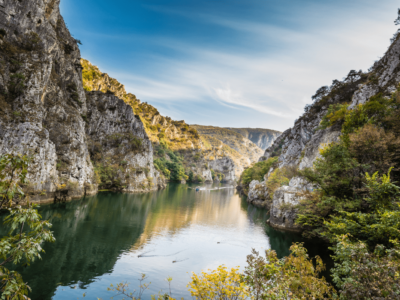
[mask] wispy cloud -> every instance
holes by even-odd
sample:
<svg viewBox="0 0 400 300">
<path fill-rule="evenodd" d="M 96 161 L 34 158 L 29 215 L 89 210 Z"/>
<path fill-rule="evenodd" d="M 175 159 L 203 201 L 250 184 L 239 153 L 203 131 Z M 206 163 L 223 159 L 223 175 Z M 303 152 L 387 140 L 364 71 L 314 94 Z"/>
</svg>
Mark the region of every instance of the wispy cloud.
<svg viewBox="0 0 400 300">
<path fill-rule="evenodd" d="M 395 30 L 391 18 L 395 16 L 395 1 L 387 1 L 380 6 L 388 10 L 393 7 L 393 11 L 384 12 L 369 0 L 365 6 L 360 2 L 351 9 L 342 10 L 338 7 L 329 10 L 330 14 L 316 14 L 309 11 L 302 10 L 290 15 L 292 23 L 299 26 L 286 26 L 257 18 L 251 21 L 251 15 L 241 18 L 223 17 L 219 14 L 201 11 L 168 8 L 158 5 L 145 6 L 160 14 L 169 14 L 179 18 L 193 20 L 206 26 L 214 26 L 215 31 L 224 28 L 230 30 L 216 37 L 210 30 L 210 39 L 198 36 L 194 34 L 184 38 L 178 35 L 163 34 L 115 36 L 110 39 L 134 40 L 145 50 L 132 52 L 131 62 L 124 61 L 105 70 L 125 84 L 128 90 L 134 93 L 143 100 L 155 104 L 162 112 L 175 113 L 189 122 L 195 114 L 207 115 L 206 110 L 214 110 L 211 116 L 219 115 L 219 122 L 231 126 L 230 119 L 239 117 L 247 119 L 249 126 L 274 128 L 283 130 L 292 125 L 293 120 L 302 113 L 304 105 L 311 102 L 311 96 L 321 85 L 327 85 L 334 79 L 341 79 L 352 69 L 366 69 L 384 53 Z M 240 114 L 243 109 L 252 110 L 257 117 Z M 321 9 L 324 4 L 315 4 L 314 10 Z M 212 123 L 211 119 L 205 119 L 205 123 Z M 370 16 L 375 12 L 374 19 Z"/>
</svg>

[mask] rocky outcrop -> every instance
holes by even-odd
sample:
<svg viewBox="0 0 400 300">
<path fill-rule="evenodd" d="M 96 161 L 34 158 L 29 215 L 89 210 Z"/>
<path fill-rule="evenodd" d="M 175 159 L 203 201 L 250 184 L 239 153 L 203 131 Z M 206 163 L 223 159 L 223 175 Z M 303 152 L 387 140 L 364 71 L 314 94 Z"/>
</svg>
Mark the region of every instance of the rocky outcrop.
<svg viewBox="0 0 400 300">
<path fill-rule="evenodd" d="M 275 191 L 271 207 L 270 214 L 270 219 L 268 220 L 268 224 L 276 228 L 288 230 L 293 231 L 301 231 L 301 226 L 295 224 L 295 220 L 297 216 L 296 206 L 301 198 L 302 197 L 298 195 L 299 191 L 296 187 L 285 186 L 280 188 Z"/>
<path fill-rule="evenodd" d="M 228 129 L 236 132 L 248 139 L 259 147 L 259 148 L 264 150 L 271 146 L 274 141 L 283 133 L 275 130 L 274 130 L 258 128 L 226 128 Z"/>
<path fill-rule="evenodd" d="M 51 199 L 59 184 L 72 182 L 79 194 L 83 194 L 85 185 L 92 193 L 96 189 L 94 185 L 94 174 L 86 143 L 85 124 L 81 116 L 87 113 L 85 94 L 82 85 L 79 61 L 80 55 L 76 40 L 71 36 L 59 12 L 59 0 L 23 0 L 19 1 L 5 0 L 0 2 L 0 25 L 1 33 L 0 48 L 2 64 L 0 72 L 0 116 L 0 153 L 21 153 L 30 155 L 33 159 L 29 169 L 28 177 L 30 184 L 26 188 L 36 198 Z"/>
<path fill-rule="evenodd" d="M 76 41 L 70 34 L 60 14 L 59 7 L 60 0 L 0 0 L 0 58 L 1 62 L 0 73 L 0 154 L 9 153 L 20 153 L 29 155 L 33 158 L 28 173 L 29 185 L 24 187 L 33 200 L 49 200 L 53 199 L 59 187 L 65 185 L 69 192 L 69 196 L 80 196 L 84 194 L 95 193 L 97 189 L 95 174 L 88 148 L 88 143 L 85 130 L 89 106 L 83 89 L 79 49 Z M 149 147 L 148 154 L 152 152 Z M 147 161 L 151 161 L 150 156 Z"/>
<path fill-rule="evenodd" d="M 320 103 L 314 103 L 308 111 L 296 121 L 294 127 L 285 131 L 274 143 L 274 144 L 265 151 L 264 156 L 259 160 L 265 160 L 272 156 L 279 156 L 279 167 L 297 165 L 301 168 L 310 167 L 319 155 L 318 150 L 321 146 L 338 140 L 341 130 L 340 126 L 336 126 L 323 130 L 318 129 L 323 116 L 326 115 L 329 105 L 337 103 L 349 103 L 349 109 L 353 108 L 357 105 L 366 103 L 371 97 L 379 93 L 389 97 L 398 87 L 400 80 L 400 40 L 398 36 L 392 44 L 382 59 L 376 62 L 368 74 L 364 74 L 355 79 L 347 79 L 341 83 L 339 88 L 333 89 L 331 93 L 325 99 L 324 106 L 316 108 Z"/>
<path fill-rule="evenodd" d="M 249 188 L 248 196 L 247 198 L 247 202 L 259 207 L 264 207 L 268 209 L 270 209 L 271 201 L 269 201 L 270 197 L 269 196 L 269 192 L 267 187 L 266 180 L 261 182 L 257 180 L 254 180 L 250 183 Z"/>
<path fill-rule="evenodd" d="M 348 103 L 350 110 L 358 105 L 366 103 L 370 98 L 380 93 L 384 96 L 391 97 L 393 92 L 399 87 L 400 77 L 400 40 L 398 35 L 383 58 L 376 62 L 367 74 L 354 72 L 350 72 L 349 76 L 342 82 L 336 81 L 330 89 L 330 93 L 306 109 L 306 113 L 296 121 L 294 127 L 285 131 L 281 136 L 277 138 L 273 145 L 266 150 L 260 161 L 279 155 L 279 167 L 296 166 L 300 169 L 310 168 L 320 155 L 319 150 L 327 144 L 338 141 L 341 134 L 341 126 L 335 126 L 325 129 L 318 128 L 323 117 L 327 113 L 329 105 L 340 103 Z M 294 223 L 296 216 L 295 206 L 299 199 L 298 192 L 304 190 L 313 190 L 311 186 L 299 178 L 293 178 L 289 186 L 282 187 L 275 192 L 271 209 L 270 224 L 275 227 L 285 229 L 296 230 L 300 229 Z"/>
<path fill-rule="evenodd" d="M 207 169 L 208 170 L 203 170 L 203 172 L 202 176 L 206 184 L 207 183 L 212 183 L 213 181 L 211 170 Z"/>
<path fill-rule="evenodd" d="M 224 175 L 221 181 L 221 182 L 226 183 L 234 183 L 236 180 L 235 169 L 235 165 L 233 161 L 233 160 L 228 157 L 225 157 L 218 159 L 209 162 L 209 168 L 213 169 L 215 171 L 223 174 Z"/>
<path fill-rule="evenodd" d="M 118 171 L 115 175 L 114 180 L 118 180 L 120 184 L 125 192 L 142 192 L 160 189 L 165 187 L 164 180 L 158 171 L 154 169 L 153 160 L 153 152 L 152 145 L 144 129 L 143 124 L 138 117 L 134 115 L 132 108 L 122 100 L 113 95 L 100 92 L 88 92 L 87 99 L 88 110 L 86 131 L 92 155 L 95 160 L 97 152 L 101 156 L 100 161 L 103 165 L 114 168 L 118 167 Z"/>
</svg>

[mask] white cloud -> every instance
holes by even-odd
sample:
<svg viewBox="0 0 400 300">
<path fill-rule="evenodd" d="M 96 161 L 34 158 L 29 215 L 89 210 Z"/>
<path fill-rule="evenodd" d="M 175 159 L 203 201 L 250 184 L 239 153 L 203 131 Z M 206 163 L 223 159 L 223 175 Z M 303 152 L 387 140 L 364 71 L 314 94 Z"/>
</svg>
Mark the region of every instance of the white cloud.
<svg viewBox="0 0 400 300">
<path fill-rule="evenodd" d="M 136 94 L 142 100 L 158 104 L 173 112 L 173 105 L 205 102 L 205 99 L 212 99 L 231 108 L 245 107 L 270 115 L 282 117 L 280 124 L 268 124 L 268 120 L 255 126 L 284 129 L 292 125 L 292 121 L 302 113 L 304 105 L 311 102 L 311 96 L 317 88 L 323 85 L 329 85 L 333 79 L 342 79 L 350 69 L 367 69 L 378 57 L 383 55 L 389 43 L 389 39 L 396 29 L 386 13 L 377 14 L 378 18 L 370 18 L 369 14 L 348 17 L 356 12 L 351 10 L 345 14 L 339 14 L 321 17 L 313 23 L 320 22 L 321 26 L 311 28 L 288 29 L 262 23 L 218 18 L 213 16 L 196 14 L 204 21 L 230 28 L 235 31 L 240 32 L 237 43 L 241 47 L 213 47 L 195 42 L 182 41 L 166 37 L 141 37 L 141 43 L 148 43 L 173 52 L 174 56 L 149 53 L 141 57 L 151 67 L 147 74 L 134 75 L 130 72 L 121 74 L 121 70 L 117 70 L 112 75 L 125 83 L 128 89 Z M 186 112 L 185 118 L 190 122 L 190 109 Z M 224 115 L 221 110 L 221 118 L 230 118 Z M 334 19 L 336 26 L 331 26 Z M 245 116 L 251 121 L 251 116 Z M 244 41 L 239 40 L 244 36 Z"/>
</svg>

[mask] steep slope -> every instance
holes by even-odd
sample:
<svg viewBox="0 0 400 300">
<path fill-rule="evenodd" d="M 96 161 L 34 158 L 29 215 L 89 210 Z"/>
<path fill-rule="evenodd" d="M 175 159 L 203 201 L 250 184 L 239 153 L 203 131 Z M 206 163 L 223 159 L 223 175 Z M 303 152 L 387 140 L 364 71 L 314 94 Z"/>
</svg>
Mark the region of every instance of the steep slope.
<svg viewBox="0 0 400 300">
<path fill-rule="evenodd" d="M 240 134 L 251 141 L 255 144 L 260 148 L 264 150 L 265 150 L 270 147 L 275 140 L 283 133 L 275 130 L 258 128 L 227 128 Z"/>
<path fill-rule="evenodd" d="M 115 79 L 102 72 L 87 60 L 81 59 L 84 90 L 89 91 L 100 91 L 105 94 L 117 96 L 130 106 L 144 124 L 144 129 L 153 145 L 155 157 L 154 163 L 157 170 L 161 171 L 167 179 L 183 182 L 187 180 L 195 182 L 205 181 L 210 183 L 214 179 L 231 182 L 236 180 L 245 167 L 249 165 L 249 159 L 241 155 L 221 142 L 211 141 L 207 138 L 201 137 L 195 127 L 187 124 L 183 121 L 175 121 L 168 117 L 161 116 L 157 109 L 151 105 L 143 103 L 132 94 L 126 92 L 125 87 Z M 246 150 L 244 145 L 237 144 L 237 148 L 252 154 L 252 160 L 256 160 L 262 155 L 262 151 L 247 139 L 247 146 L 255 149 Z M 231 132 L 242 140 L 246 140 L 237 133 Z"/>
<path fill-rule="evenodd" d="M 305 112 L 295 123 L 294 127 L 285 131 L 266 151 L 260 162 L 269 162 L 274 156 L 277 160 L 273 167 L 283 171 L 289 168 L 297 168 L 301 170 L 312 167 L 316 159 L 321 157 L 321 149 L 325 149 L 331 142 L 340 142 L 340 135 L 363 128 L 365 134 L 373 134 L 373 130 L 385 133 L 392 137 L 393 141 L 398 137 L 396 118 L 388 119 L 382 123 L 375 122 L 383 118 L 390 118 L 381 112 L 397 110 L 399 98 L 398 94 L 400 79 L 400 39 L 397 33 L 384 57 L 377 61 L 367 73 L 351 71 L 343 81 L 334 80 L 332 86 L 320 88 L 313 97 L 315 103 L 305 108 Z M 285 198 L 293 205 L 298 204 L 300 199 L 295 194 L 301 191 L 314 189 L 307 182 L 298 177 L 294 176 L 288 186 L 279 188 L 271 196 L 272 200 L 269 204 L 271 208 L 271 225 L 282 228 L 298 230 L 293 221 L 296 217 L 296 211 L 288 208 L 284 209 L 280 207 Z M 268 176 L 264 182 L 252 182 L 249 194 L 256 195 L 248 201 L 259 201 L 256 191 L 258 189 L 266 192 Z M 360 161 L 363 167 L 369 164 L 368 168 L 374 168 L 375 161 Z M 357 150 L 369 155 L 373 153 L 365 153 L 364 146 Z M 394 169 L 393 178 L 399 175 Z M 344 142 L 345 147 L 349 147 L 349 142 Z M 354 157 L 354 162 L 361 158 Z M 392 150 L 396 151 L 397 147 Z"/>
<path fill-rule="evenodd" d="M 11 153 L 19 153 L 31 156 L 32 160 L 28 173 L 29 185 L 24 187 L 33 200 L 53 199 L 56 192 L 61 189 L 70 196 L 79 196 L 85 193 L 95 193 L 99 182 L 96 178 L 89 151 L 86 134 L 87 116 L 93 107 L 88 102 L 83 88 L 80 59 L 80 52 L 76 41 L 70 34 L 59 12 L 59 0 L 3 0 L 0 7 L 0 57 L 1 61 L 0 76 L 0 154 Z M 151 144 L 143 142 L 148 157 L 148 161 L 152 161 L 152 153 Z M 102 133 L 95 130 L 90 133 L 94 137 Z M 147 136 L 141 135 L 140 139 L 147 140 Z M 137 133 L 132 131 L 132 136 Z"/>
<path fill-rule="evenodd" d="M 151 105 L 147 104 L 146 102 L 142 103 L 135 95 L 126 92 L 124 85 L 120 83 L 115 79 L 106 74 L 101 72 L 98 68 L 85 59 L 81 59 L 81 63 L 83 68 L 82 74 L 83 78 L 83 84 L 86 91 L 99 91 L 106 93 L 113 94 L 124 101 L 131 106 L 134 111 L 141 119 L 145 127 L 146 132 L 152 142 L 159 144 L 161 139 L 167 144 L 169 148 L 173 150 L 190 149 L 202 149 L 203 147 L 200 137 L 195 130 L 183 121 L 174 121 L 168 117 L 161 116 L 157 109 Z"/>
<path fill-rule="evenodd" d="M 226 128 L 222 128 L 213 126 L 191 125 L 191 127 L 195 128 L 200 134 L 210 136 L 219 140 L 228 146 L 236 151 L 246 159 L 248 160 L 248 164 L 252 162 L 258 161 L 259 157 L 263 152 L 260 148 L 248 139 L 236 132 Z"/>
</svg>

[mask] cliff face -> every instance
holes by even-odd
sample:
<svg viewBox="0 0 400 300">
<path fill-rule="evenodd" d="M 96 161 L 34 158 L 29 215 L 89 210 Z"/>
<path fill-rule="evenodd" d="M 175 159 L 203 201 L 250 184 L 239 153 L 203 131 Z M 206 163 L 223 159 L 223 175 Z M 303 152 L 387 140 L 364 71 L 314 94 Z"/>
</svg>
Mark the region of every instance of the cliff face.
<svg viewBox="0 0 400 300">
<path fill-rule="evenodd" d="M 60 0 L 0 0 L 0 51 L 1 55 L 0 80 L 0 154 L 9 153 L 29 154 L 33 159 L 30 165 L 28 178 L 31 183 L 25 188 L 33 199 L 52 199 L 58 186 L 65 184 L 72 188 L 70 195 L 77 196 L 87 193 L 94 193 L 97 189 L 95 174 L 89 153 L 85 130 L 86 124 L 84 118 L 88 113 L 88 105 L 83 87 L 80 60 L 80 52 L 76 41 L 70 34 L 60 14 L 59 7 Z"/>
<path fill-rule="evenodd" d="M 236 132 L 240 134 L 255 144 L 260 148 L 264 150 L 271 146 L 276 139 L 283 133 L 278 131 L 268 129 L 256 128 L 226 128 L 228 129 Z"/>
<path fill-rule="evenodd" d="M 203 149 L 204 146 L 197 132 L 183 121 L 175 121 L 168 117 L 161 116 L 156 108 L 146 102 L 142 103 L 134 94 L 126 92 L 124 85 L 100 70 L 97 66 L 92 65 L 88 60 L 81 59 L 83 70 L 83 84 L 86 91 L 100 91 L 104 93 L 109 93 L 113 94 L 126 102 L 142 120 L 146 132 L 150 140 L 154 143 L 158 143 L 162 140 L 167 143 L 172 150 L 191 149 Z"/>
<path fill-rule="evenodd" d="M 105 73 L 101 72 L 99 68 L 93 65 L 87 60 L 81 59 L 83 70 L 83 83 L 85 91 L 100 91 L 109 95 L 115 95 L 124 101 L 140 119 L 143 123 L 145 132 L 147 135 L 155 150 L 156 166 L 167 175 L 171 170 L 171 180 L 184 182 L 186 180 L 211 182 L 213 179 L 210 164 L 217 166 L 215 172 L 222 180 L 230 182 L 238 178 L 244 167 L 250 165 L 250 160 L 247 156 L 243 156 L 233 149 L 219 141 L 210 141 L 209 137 L 201 136 L 198 132 L 196 127 L 185 123 L 184 121 L 175 121 L 168 117 L 162 116 L 155 107 L 147 103 L 143 103 L 132 94 L 126 92 L 124 85 L 119 82 Z M 252 160 L 258 159 L 262 154 L 262 150 L 252 143 L 235 132 L 230 133 L 239 137 L 240 142 L 234 141 L 241 150 L 246 151 L 246 155 L 251 155 Z M 219 168 L 227 158 L 232 162 L 229 166 L 229 170 L 223 170 L 223 167 Z M 183 169 L 179 178 L 173 174 L 180 167 L 184 168 Z M 240 141 L 247 140 L 243 143 Z"/>
<path fill-rule="evenodd" d="M 165 187 L 163 179 L 158 171 L 155 170 L 153 163 L 153 152 L 152 145 L 145 131 L 142 123 L 138 117 L 134 115 L 131 107 L 118 97 L 100 92 L 87 92 L 87 98 L 88 108 L 86 132 L 88 137 L 88 143 L 91 156 L 95 166 L 96 175 L 101 176 L 101 169 L 107 168 L 111 168 L 111 178 L 109 183 L 105 182 L 106 187 L 111 188 L 116 187 L 121 189 L 126 192 L 143 192 L 151 190 L 156 190 Z M 103 175 L 108 175 L 106 171 Z"/>
<path fill-rule="evenodd" d="M 331 104 L 349 104 L 348 109 L 354 109 L 357 105 L 366 103 L 370 98 L 379 94 L 390 98 L 400 85 L 400 40 L 398 35 L 383 58 L 376 62 L 372 68 L 366 73 L 351 71 L 344 81 L 334 81 L 328 92 L 307 108 L 305 113 L 296 121 L 294 127 L 285 131 L 265 152 L 264 156 L 260 160 L 266 160 L 271 157 L 279 157 L 278 164 L 279 168 L 294 166 L 302 169 L 313 166 L 314 161 L 320 157 L 319 150 L 325 145 L 338 140 L 341 134 L 341 126 L 335 125 L 325 129 L 319 128 L 322 118 L 326 115 Z M 271 208 L 271 225 L 279 228 L 296 229 L 293 222 L 296 217 L 296 211 L 290 208 L 279 209 L 281 199 L 291 198 L 290 205 L 298 204 L 299 198 L 292 195 L 295 190 L 300 191 L 313 188 L 296 176 L 291 182 L 290 187 L 282 187 L 275 192 L 274 199 Z"/>
<path fill-rule="evenodd" d="M 211 160 L 211 165 L 216 167 L 219 172 L 230 178 L 225 180 L 229 182 L 234 181 L 239 178 L 244 169 L 250 166 L 254 162 L 258 160 L 263 151 L 256 145 L 248 139 L 236 132 L 225 128 L 211 126 L 191 125 L 191 127 L 195 128 L 206 141 L 205 145 L 207 144 L 211 145 L 212 158 L 218 160 L 218 159 L 223 160 L 227 157 L 232 162 L 231 167 L 232 172 L 230 175 L 220 172 L 219 163 L 213 163 Z M 214 167 L 210 167 L 216 171 Z M 235 178 L 233 180 L 233 173 Z"/>
<path fill-rule="evenodd" d="M 76 41 L 72 38 L 59 12 L 59 0 L 25 0 L 19 1 L 5 0 L 0 2 L 0 24 L 2 39 L 0 43 L 1 59 L 0 90 L 1 88 L 0 153 L 20 153 L 29 154 L 34 158 L 29 170 L 30 190 L 43 193 L 54 192 L 57 184 L 70 181 L 78 183 L 81 190 L 85 184 L 93 185 L 94 174 L 86 144 L 85 125 L 81 115 L 85 115 L 87 110 L 85 94 L 82 85 L 79 62 L 80 54 Z M 58 168 L 59 164 L 66 165 L 62 173 Z"/>
</svg>

